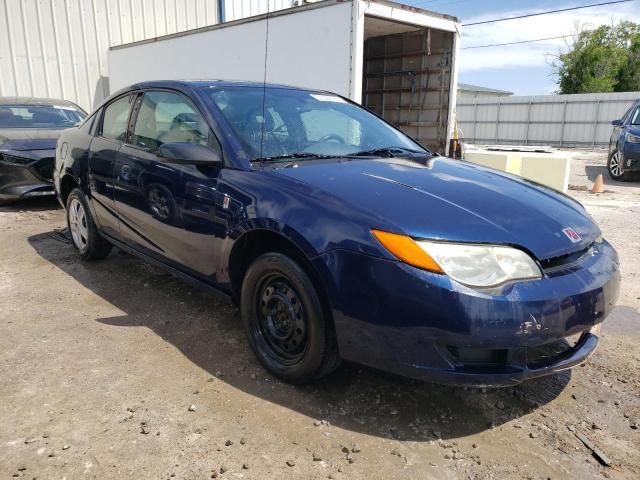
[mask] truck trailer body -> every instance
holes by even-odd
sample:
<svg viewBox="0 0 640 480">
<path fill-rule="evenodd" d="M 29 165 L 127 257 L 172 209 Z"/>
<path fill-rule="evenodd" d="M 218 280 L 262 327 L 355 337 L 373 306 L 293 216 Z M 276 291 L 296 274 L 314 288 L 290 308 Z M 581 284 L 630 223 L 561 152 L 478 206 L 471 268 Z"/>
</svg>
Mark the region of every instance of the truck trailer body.
<svg viewBox="0 0 640 480">
<path fill-rule="evenodd" d="M 356 101 L 400 128 L 424 146 L 438 153 L 446 153 L 451 132 L 456 101 L 457 70 L 456 63 L 459 41 L 460 24 L 457 18 L 383 0 L 326 0 L 230 22 L 113 47 L 109 51 L 110 90 L 115 91 L 134 83 L 153 80 L 202 79 L 243 80 L 285 84 L 305 88 L 327 90 Z"/>
</svg>

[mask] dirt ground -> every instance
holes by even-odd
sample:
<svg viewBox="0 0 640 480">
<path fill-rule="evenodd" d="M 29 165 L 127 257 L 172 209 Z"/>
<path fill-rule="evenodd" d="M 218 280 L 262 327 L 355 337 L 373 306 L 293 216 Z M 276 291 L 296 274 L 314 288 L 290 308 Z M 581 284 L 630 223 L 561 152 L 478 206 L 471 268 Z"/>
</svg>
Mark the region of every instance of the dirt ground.
<svg viewBox="0 0 640 480">
<path fill-rule="evenodd" d="M 64 215 L 53 200 L 25 202 L 0 209 L 0 477 L 37 479 L 116 478 L 203 479 L 207 478 L 286 479 L 569 478 L 640 478 L 640 183 L 606 186 L 612 193 L 596 195 L 576 189 L 589 184 L 604 168 L 605 152 L 573 152 L 572 194 L 585 205 L 620 253 L 623 275 L 622 292 L 616 309 L 606 321 L 600 347 L 588 363 L 569 372 L 506 389 L 485 390 L 444 387 L 390 376 L 347 364 L 334 375 L 313 386 L 292 387 L 275 380 L 260 367 L 247 347 L 236 310 L 118 250 L 103 262 L 79 263 L 70 245 L 51 234 L 64 226 Z M 579 431 L 612 460 L 609 467 L 602 466 L 573 432 Z"/>
</svg>

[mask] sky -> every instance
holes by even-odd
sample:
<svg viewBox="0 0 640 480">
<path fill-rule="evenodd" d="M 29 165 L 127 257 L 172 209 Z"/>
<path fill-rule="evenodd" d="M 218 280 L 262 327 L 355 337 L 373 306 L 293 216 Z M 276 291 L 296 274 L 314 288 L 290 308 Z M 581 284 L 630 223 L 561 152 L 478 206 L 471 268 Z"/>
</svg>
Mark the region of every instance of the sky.
<svg viewBox="0 0 640 480">
<path fill-rule="evenodd" d="M 557 79 L 550 64 L 559 53 L 567 50 L 568 38 L 525 44 L 487 48 L 461 50 L 459 61 L 459 82 L 510 91 L 518 95 L 541 95 L 554 93 L 558 90 Z M 488 24 L 462 27 L 461 47 L 492 44 L 568 35 L 574 33 L 577 28 L 589 28 L 625 19 L 640 23 L 640 0 L 630 2 Z M 467 23 L 603 2 L 604 0 L 407 0 L 399 0 L 403 3 L 457 16 L 463 23 Z"/>
</svg>

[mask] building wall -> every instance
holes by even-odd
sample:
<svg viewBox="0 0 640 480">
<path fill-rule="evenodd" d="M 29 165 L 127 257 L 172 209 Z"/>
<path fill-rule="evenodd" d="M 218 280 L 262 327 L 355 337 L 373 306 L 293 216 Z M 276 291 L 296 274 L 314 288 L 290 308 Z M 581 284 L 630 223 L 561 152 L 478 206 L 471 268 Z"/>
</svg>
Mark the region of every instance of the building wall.
<svg viewBox="0 0 640 480">
<path fill-rule="evenodd" d="M 628 92 L 626 93 L 613 93 L 531 96 L 481 97 L 474 99 L 460 98 L 457 104 L 457 125 L 462 131 L 463 138 L 470 143 L 489 144 L 546 145 L 567 147 L 576 146 L 604 147 L 608 145 L 612 129 L 611 122 L 621 117 L 635 99 L 640 98 L 640 92 Z"/>
<path fill-rule="evenodd" d="M 88 110 L 110 93 L 108 84 L 107 53 L 108 47 L 218 23 L 217 0 L 0 0 L 0 96 L 33 96 L 61 98 L 73 101 Z M 233 0 L 237 2 L 246 2 L 251 0 Z"/>
</svg>

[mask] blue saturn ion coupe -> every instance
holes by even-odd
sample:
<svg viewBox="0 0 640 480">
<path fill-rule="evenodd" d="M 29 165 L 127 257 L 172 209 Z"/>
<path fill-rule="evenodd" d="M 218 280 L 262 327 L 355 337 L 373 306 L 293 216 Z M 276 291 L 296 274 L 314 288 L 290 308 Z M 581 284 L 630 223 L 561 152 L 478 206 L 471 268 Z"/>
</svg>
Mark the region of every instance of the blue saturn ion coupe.
<svg viewBox="0 0 640 480">
<path fill-rule="evenodd" d="M 236 302 L 251 347 L 264 367 L 287 382 L 304 384 L 329 373 L 345 360 L 412 377 L 450 384 L 501 386 L 565 370 L 586 360 L 597 346 L 600 325 L 615 304 L 620 281 L 618 256 L 584 208 L 566 195 L 490 169 L 434 155 L 400 131 L 363 108 L 335 94 L 274 85 L 218 81 L 161 81 L 136 84 L 111 96 L 78 127 L 64 131 L 57 143 L 54 185 L 65 211 L 74 246 L 82 260 L 104 259 L 114 245 Z"/>
</svg>

